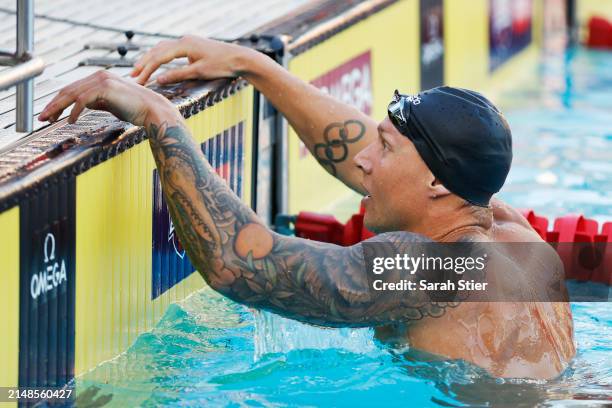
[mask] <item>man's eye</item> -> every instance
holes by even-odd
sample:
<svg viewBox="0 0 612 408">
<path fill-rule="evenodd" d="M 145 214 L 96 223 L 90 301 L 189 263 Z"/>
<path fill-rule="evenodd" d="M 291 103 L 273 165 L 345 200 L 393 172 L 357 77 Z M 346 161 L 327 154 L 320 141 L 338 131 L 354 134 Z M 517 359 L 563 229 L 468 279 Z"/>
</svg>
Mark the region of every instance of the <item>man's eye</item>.
<svg viewBox="0 0 612 408">
<path fill-rule="evenodd" d="M 388 143 L 384 140 L 382 140 L 383 149 L 385 150 L 389 150 L 389 146 L 390 147 Z"/>
</svg>

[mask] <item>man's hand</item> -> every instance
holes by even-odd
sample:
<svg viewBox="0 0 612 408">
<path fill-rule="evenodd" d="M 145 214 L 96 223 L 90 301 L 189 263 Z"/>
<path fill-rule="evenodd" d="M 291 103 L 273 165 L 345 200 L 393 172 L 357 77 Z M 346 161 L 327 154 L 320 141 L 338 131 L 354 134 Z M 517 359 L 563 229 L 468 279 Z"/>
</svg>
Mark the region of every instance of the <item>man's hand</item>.
<svg viewBox="0 0 612 408">
<path fill-rule="evenodd" d="M 212 79 L 239 76 L 241 68 L 241 61 L 249 56 L 258 55 L 256 51 L 236 45 L 219 41 L 189 35 L 177 40 L 162 41 L 146 53 L 137 61 L 131 74 L 132 77 L 137 77 L 137 82 L 144 85 L 151 75 L 163 64 L 170 62 L 176 58 L 187 57 L 189 62 L 187 66 L 170 70 L 157 77 L 157 82 L 162 84 L 178 82 L 189 79 Z"/>
<path fill-rule="evenodd" d="M 108 111 L 121 120 L 132 123 L 137 126 L 145 126 L 153 116 L 165 115 L 169 118 L 182 118 L 172 103 L 162 96 L 151 90 L 131 82 L 109 72 L 101 70 L 62 89 L 43 110 L 39 116 L 39 120 L 52 122 L 56 121 L 65 109 L 75 103 L 67 122 L 74 123 L 82 111 L 86 108 Z"/>
<path fill-rule="evenodd" d="M 365 114 L 354 107 L 344 104 L 293 75 L 270 58 L 249 48 L 194 36 L 187 36 L 177 40 L 161 42 L 146 53 L 136 64 L 131 74 L 139 83 L 144 84 L 160 65 L 181 57 L 187 57 L 190 65 L 168 71 L 156 78 L 159 83 L 170 83 L 188 79 L 211 79 L 240 76 L 248 81 L 256 88 L 282 113 L 317 160 L 328 172 L 356 191 L 366 194 L 361 184 L 362 176 L 361 172 L 353 163 L 354 155 L 378 138 L 377 123 Z"/>
</svg>

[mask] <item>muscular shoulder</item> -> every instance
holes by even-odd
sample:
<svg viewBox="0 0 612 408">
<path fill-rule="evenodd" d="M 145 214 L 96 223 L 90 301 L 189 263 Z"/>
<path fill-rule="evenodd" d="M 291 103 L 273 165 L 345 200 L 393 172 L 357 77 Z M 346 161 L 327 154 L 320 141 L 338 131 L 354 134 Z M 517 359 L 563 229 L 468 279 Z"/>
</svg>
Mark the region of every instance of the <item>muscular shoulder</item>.
<svg viewBox="0 0 612 408">
<path fill-rule="evenodd" d="M 490 202 L 493 215 L 495 223 L 513 222 L 523 226 L 529 227 L 529 224 L 523 215 L 519 211 L 507 204 L 500 200 L 496 198 L 492 198 Z"/>
<path fill-rule="evenodd" d="M 531 226 L 525 217 L 516 209 L 496 198 L 491 198 L 491 205 L 494 221 L 494 225 L 496 232 L 495 241 L 516 242 L 522 242 L 541 241 L 540 237 Z"/>
</svg>

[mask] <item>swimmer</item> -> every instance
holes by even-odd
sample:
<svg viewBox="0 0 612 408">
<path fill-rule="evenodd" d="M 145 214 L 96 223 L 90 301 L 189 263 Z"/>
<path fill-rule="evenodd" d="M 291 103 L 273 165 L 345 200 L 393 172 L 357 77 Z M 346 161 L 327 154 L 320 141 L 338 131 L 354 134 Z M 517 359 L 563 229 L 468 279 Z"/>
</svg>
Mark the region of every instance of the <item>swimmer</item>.
<svg viewBox="0 0 612 408">
<path fill-rule="evenodd" d="M 463 359 L 484 368 L 494 376 L 549 379 L 559 375 L 575 354 L 572 317 L 568 302 L 464 302 L 448 305 L 432 301 L 424 292 L 372 291 L 368 285 L 361 242 L 349 248 L 276 234 L 218 178 L 189 133 L 181 114 L 166 98 L 142 86 L 161 65 L 185 56 L 190 64 L 165 72 L 156 79 L 162 84 L 191 79 L 212 79 L 242 76 L 260 91 L 284 115 L 317 160 L 328 172 L 364 196 L 365 226 L 379 234 L 368 241 L 389 243 L 400 253 L 410 253 L 413 246 L 428 242 L 453 242 L 467 240 L 487 242 L 542 242 L 519 212 L 492 196 L 500 190 L 511 166 L 511 132 L 501 113 L 483 96 L 473 91 L 443 86 L 411 96 L 395 93 L 388 106 L 388 115 L 378 124 L 359 110 L 342 103 L 301 80 L 264 55 L 244 47 L 188 35 L 178 40 L 163 41 L 142 56 L 131 73 L 136 83 L 101 70 L 64 88 L 43 110 L 38 119 L 54 121 L 74 102 L 68 121 L 75 122 L 84 108 L 108 110 L 120 119 L 145 128 L 174 225 L 192 263 L 213 289 L 237 302 L 311 324 L 334 327 L 374 327 L 378 339 L 407 344 L 412 348 L 454 359 Z M 516 259 L 514 274 L 506 283 L 512 291 L 529 291 L 527 276 L 541 273 L 536 266 L 548 263 L 550 259 Z M 407 271 L 399 278 L 414 281 L 419 277 Z"/>
</svg>

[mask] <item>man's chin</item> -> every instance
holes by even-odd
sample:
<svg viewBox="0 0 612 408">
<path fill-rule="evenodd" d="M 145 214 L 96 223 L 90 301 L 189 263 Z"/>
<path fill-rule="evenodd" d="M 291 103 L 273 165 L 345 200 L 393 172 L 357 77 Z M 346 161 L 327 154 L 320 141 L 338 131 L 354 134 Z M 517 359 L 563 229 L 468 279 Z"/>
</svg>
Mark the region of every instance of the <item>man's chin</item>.
<svg viewBox="0 0 612 408">
<path fill-rule="evenodd" d="M 370 220 L 368 218 L 367 213 L 364 219 L 364 227 L 366 228 L 370 231 L 376 234 L 378 234 L 386 232 L 390 232 L 390 230 L 380 223 Z"/>
</svg>

